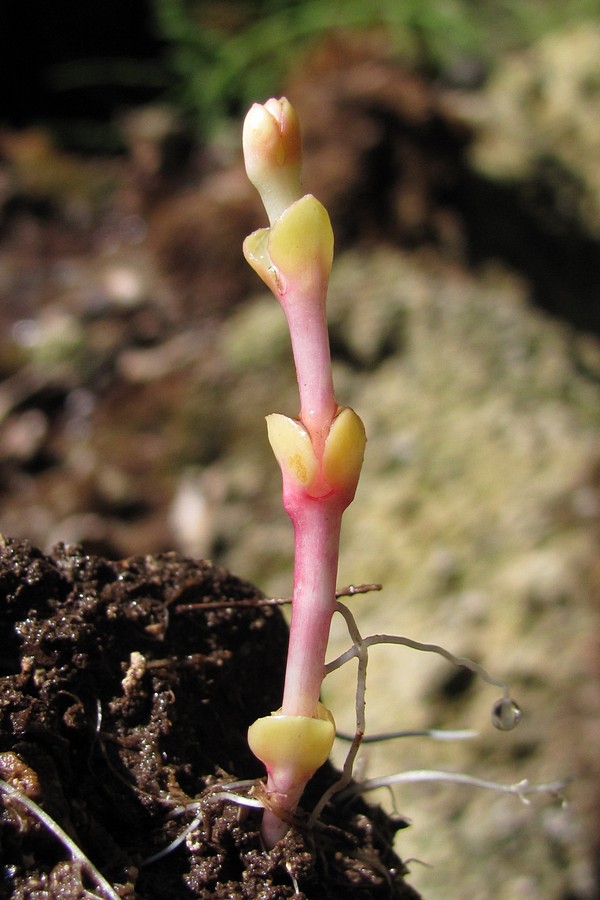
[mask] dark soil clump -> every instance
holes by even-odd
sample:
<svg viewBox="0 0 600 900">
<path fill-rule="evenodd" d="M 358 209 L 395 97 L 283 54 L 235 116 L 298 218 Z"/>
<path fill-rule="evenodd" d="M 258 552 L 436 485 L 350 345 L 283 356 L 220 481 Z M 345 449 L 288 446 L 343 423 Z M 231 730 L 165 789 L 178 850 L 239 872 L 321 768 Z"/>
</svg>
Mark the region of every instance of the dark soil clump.
<svg viewBox="0 0 600 900">
<path fill-rule="evenodd" d="M 2 539 L 0 549 L 0 770 L 3 781 L 38 804 L 70 836 L 121 897 L 157 900 L 208 898 L 412 898 L 418 896 L 403 882 L 403 866 L 392 850 L 393 833 L 401 825 L 359 800 L 347 806 L 331 802 L 314 832 L 297 827 L 268 854 L 261 848 L 258 812 L 217 797 L 220 785 L 261 776 L 261 769 L 246 745 L 246 730 L 251 721 L 277 707 L 281 693 L 287 629 L 278 609 L 256 603 L 263 598 L 255 588 L 219 568 L 170 553 L 115 562 L 83 554 L 81 548 L 59 545 L 49 557 L 25 543 Z M 0 828 L 3 852 L 0 897 L 71 900 L 107 896 L 104 890 L 39 819 L 14 796 L 4 796 Z M 337 775 L 326 765 L 303 803 L 308 808 Z M 170 845 L 195 820 L 194 828 L 175 849 L 152 862 L 143 863 Z"/>
</svg>

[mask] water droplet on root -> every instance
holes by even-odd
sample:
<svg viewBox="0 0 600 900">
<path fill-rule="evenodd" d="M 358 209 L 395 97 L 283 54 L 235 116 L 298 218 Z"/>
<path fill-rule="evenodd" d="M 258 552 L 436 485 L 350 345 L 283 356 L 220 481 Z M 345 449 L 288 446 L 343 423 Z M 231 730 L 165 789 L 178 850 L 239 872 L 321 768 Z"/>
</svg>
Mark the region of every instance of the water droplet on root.
<svg viewBox="0 0 600 900">
<path fill-rule="evenodd" d="M 522 712 L 517 703 L 510 698 L 504 697 L 497 701 L 492 708 L 491 720 L 493 725 L 498 729 L 504 731 L 509 731 L 516 727 L 519 723 L 522 717 Z"/>
</svg>

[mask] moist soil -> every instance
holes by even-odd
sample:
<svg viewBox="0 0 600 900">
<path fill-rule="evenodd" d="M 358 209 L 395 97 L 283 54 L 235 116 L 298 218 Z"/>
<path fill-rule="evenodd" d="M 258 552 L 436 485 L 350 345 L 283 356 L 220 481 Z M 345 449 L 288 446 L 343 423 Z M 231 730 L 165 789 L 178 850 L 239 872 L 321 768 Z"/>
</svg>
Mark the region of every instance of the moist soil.
<svg viewBox="0 0 600 900">
<path fill-rule="evenodd" d="M 263 772 L 246 745 L 246 729 L 253 720 L 279 706 L 288 630 L 278 607 L 261 604 L 263 597 L 253 586 L 210 564 L 170 553 L 112 561 L 84 553 L 80 547 L 59 545 L 47 556 L 24 541 L 0 539 L 0 774 L 5 782 L 40 806 L 72 839 L 120 897 L 150 900 L 201 898 L 416 898 L 417 894 L 403 881 L 404 867 L 392 850 L 394 832 L 406 824 L 359 800 L 330 802 L 314 830 L 299 824 L 269 853 L 262 848 L 259 831 L 260 811 L 219 797 L 221 786 L 240 779 L 260 778 Z M 109 896 L 87 865 L 72 859 L 67 847 L 14 794 L 3 797 L 1 818 L 2 870 L 0 897 L 71 900 Z M 329 764 L 319 771 L 301 805 L 308 811 L 337 774 Z M 152 861 L 193 823 L 190 833 L 171 851 Z"/>
</svg>

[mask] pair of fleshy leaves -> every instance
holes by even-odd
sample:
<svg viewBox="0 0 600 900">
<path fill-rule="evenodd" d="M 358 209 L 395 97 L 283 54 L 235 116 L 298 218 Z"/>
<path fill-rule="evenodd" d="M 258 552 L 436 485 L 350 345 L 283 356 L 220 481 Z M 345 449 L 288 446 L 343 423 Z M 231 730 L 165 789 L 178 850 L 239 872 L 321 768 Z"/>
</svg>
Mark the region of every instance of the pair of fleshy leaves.
<svg viewBox="0 0 600 900">
<path fill-rule="evenodd" d="M 315 453 L 310 436 L 302 422 L 277 413 L 267 416 L 268 437 L 275 455 L 285 477 L 291 478 L 294 484 L 303 489 L 312 497 L 335 491 L 351 499 L 355 491 L 363 461 L 366 439 L 364 425 L 356 413 L 349 407 L 342 407 L 333 421 L 325 443 L 320 463 Z"/>
<path fill-rule="evenodd" d="M 245 258 L 261 278 L 280 300 L 284 298 L 289 286 L 293 286 L 295 296 L 309 293 L 314 302 L 315 285 L 327 285 L 333 258 L 333 234 L 328 213 L 320 202 L 313 196 L 308 194 L 291 204 L 269 228 L 264 228 L 254 232 L 245 239 L 243 247 Z"/>
</svg>

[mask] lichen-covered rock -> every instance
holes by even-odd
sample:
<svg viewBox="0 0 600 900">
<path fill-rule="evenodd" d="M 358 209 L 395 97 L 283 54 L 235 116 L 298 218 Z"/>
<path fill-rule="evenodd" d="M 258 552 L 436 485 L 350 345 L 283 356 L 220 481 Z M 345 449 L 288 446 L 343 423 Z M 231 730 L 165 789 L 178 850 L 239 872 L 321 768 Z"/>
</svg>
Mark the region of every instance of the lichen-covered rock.
<svg viewBox="0 0 600 900">
<path fill-rule="evenodd" d="M 499 66 L 485 92 L 485 100 L 477 106 L 478 114 L 473 117 L 478 136 L 473 149 L 473 159 L 477 167 L 489 177 L 514 181 L 540 181 L 554 195 L 555 214 L 577 221 L 589 236 L 600 238 L 600 115 L 600 26 L 592 20 L 546 36 L 527 50 L 511 55 Z"/>
</svg>

